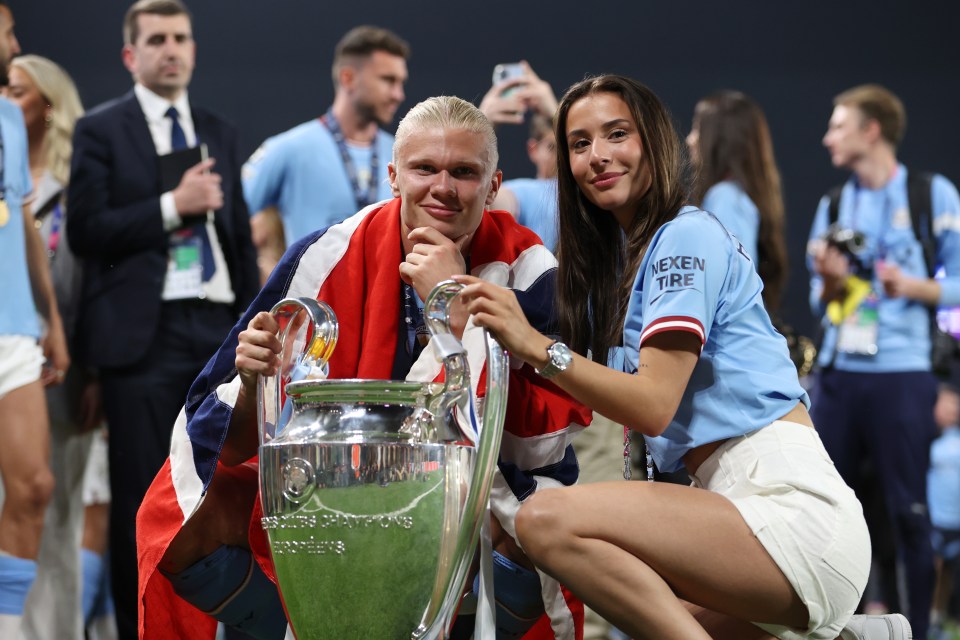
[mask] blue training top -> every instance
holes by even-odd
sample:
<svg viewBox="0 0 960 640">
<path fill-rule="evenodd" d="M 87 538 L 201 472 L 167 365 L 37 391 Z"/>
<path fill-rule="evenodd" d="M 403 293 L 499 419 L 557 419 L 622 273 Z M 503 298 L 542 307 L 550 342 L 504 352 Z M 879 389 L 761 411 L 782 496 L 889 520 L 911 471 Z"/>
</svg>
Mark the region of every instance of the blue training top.
<svg viewBox="0 0 960 640">
<path fill-rule="evenodd" d="M 839 203 L 838 222 L 840 226 L 863 232 L 867 238 L 863 261 L 872 268 L 879 259 L 897 265 L 906 276 L 929 278 L 921 244 L 914 234 L 908 203 L 906 166 L 899 165 L 894 177 L 880 189 L 866 189 L 853 177 L 844 185 Z M 835 369 L 853 372 L 930 371 L 929 309 L 922 303 L 901 297 L 887 297 L 874 269 L 872 285 L 878 296 L 878 317 L 877 354 L 871 355 L 836 352 L 837 328 L 824 319 L 825 332 L 818 358 L 820 366 L 828 366 L 832 359 Z M 960 198 L 954 185 L 943 176 L 935 175 L 932 184 L 931 201 L 936 249 L 936 264 L 943 266 L 946 276 L 941 282 L 940 306 L 960 305 Z M 808 267 L 811 273 L 810 302 L 815 317 L 822 317 L 826 310 L 820 299 L 824 282 L 813 270 L 812 256 L 808 250 Z M 825 196 L 820 202 L 810 233 L 811 242 L 820 239 L 828 225 L 829 198 Z"/>
<path fill-rule="evenodd" d="M 32 190 L 28 158 L 27 138 L 22 111 L 16 105 L 0 97 L 0 136 L 2 136 L 3 198 L 7 208 L 6 221 L 0 227 L 0 288 L 3 292 L 3 302 L 0 306 L 0 335 L 15 335 L 39 337 L 40 329 L 30 283 L 25 248 L 25 235 L 22 206 L 25 198 Z"/>
<path fill-rule="evenodd" d="M 504 181 L 502 187 L 512 192 L 516 198 L 518 206 L 517 219 L 520 224 L 534 231 L 541 239 L 544 245 L 552 252 L 556 252 L 558 237 L 558 209 L 557 178 L 551 178 L 541 179 L 537 178 L 522 178 Z"/>
<path fill-rule="evenodd" d="M 726 228 L 732 234 L 737 238 L 746 250 L 755 266 L 759 264 L 758 251 L 758 237 L 760 222 L 759 210 L 740 185 L 733 181 L 720 181 L 709 188 L 703 198 L 702 209 L 714 214 Z"/>
<path fill-rule="evenodd" d="M 335 141 L 326 126 L 317 118 L 266 140 L 243 167 L 243 188 L 249 211 L 253 214 L 271 206 L 278 207 L 283 221 L 287 246 L 319 229 L 325 228 L 357 212 L 358 208 L 352 184 Z M 393 136 L 378 129 L 375 142 L 378 156 L 378 175 L 372 177 L 377 183 L 376 201 L 393 198 L 388 179 L 387 166 L 392 160 Z M 371 149 L 347 145 L 348 152 L 359 173 L 370 169 Z"/>
<path fill-rule="evenodd" d="M 637 370 L 640 349 L 649 337 L 664 331 L 687 331 L 696 335 L 704 345 L 673 420 L 661 436 L 645 439 L 660 471 L 669 472 L 681 468 L 681 458 L 691 449 L 704 444 L 756 431 L 788 413 L 799 401 L 809 407 L 809 398 L 798 382 L 796 369 L 789 357 L 785 339 L 772 326 L 761 297 L 762 283 L 743 246 L 710 214 L 692 207 L 684 207 L 676 218 L 661 227 L 654 236 L 640 266 L 628 306 L 624 329 L 624 345 L 627 367 Z"/>
</svg>

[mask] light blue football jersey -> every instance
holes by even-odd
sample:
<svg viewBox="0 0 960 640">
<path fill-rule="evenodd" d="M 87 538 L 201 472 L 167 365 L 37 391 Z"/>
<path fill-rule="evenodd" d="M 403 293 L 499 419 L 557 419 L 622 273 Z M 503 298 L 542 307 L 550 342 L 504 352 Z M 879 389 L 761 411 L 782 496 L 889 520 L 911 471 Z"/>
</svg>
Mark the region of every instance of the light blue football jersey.
<svg viewBox="0 0 960 640">
<path fill-rule="evenodd" d="M 646 439 L 658 468 L 666 473 L 682 467 L 681 457 L 694 447 L 757 430 L 784 416 L 800 401 L 809 407 L 809 398 L 800 384 L 784 338 L 773 328 L 761 297 L 762 283 L 744 248 L 712 214 L 687 206 L 673 219 L 656 232 L 637 273 L 625 320 L 624 345 L 627 369 L 637 370 L 640 348 L 649 337 L 665 331 L 689 331 L 699 338 L 703 347 L 674 419 L 661 436 Z"/>
</svg>

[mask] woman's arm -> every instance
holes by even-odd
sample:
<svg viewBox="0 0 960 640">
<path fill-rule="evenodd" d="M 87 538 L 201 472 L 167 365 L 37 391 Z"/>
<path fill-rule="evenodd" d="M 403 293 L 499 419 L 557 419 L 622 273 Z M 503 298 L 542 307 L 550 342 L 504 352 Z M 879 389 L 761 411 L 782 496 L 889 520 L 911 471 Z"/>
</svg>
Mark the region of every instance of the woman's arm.
<svg viewBox="0 0 960 640">
<path fill-rule="evenodd" d="M 651 336 L 640 350 L 639 368 L 635 375 L 619 372 L 574 353 L 572 364 L 550 380 L 576 399 L 609 419 L 629 426 L 645 435 L 656 436 L 663 432 L 675 415 L 688 382 L 699 357 L 701 345 L 697 336 L 681 331 L 668 331 Z M 512 291 L 466 276 L 456 276 L 456 280 L 467 285 L 461 294 L 475 323 L 490 330 L 510 353 L 540 370 L 548 363 L 547 349 L 554 341 L 532 328 L 526 319 Z"/>
</svg>

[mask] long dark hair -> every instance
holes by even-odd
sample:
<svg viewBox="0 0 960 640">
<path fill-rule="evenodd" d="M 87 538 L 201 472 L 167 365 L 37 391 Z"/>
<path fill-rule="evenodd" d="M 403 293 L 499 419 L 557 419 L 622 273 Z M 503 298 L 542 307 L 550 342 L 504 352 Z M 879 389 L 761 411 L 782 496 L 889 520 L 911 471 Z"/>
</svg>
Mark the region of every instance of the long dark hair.
<svg viewBox="0 0 960 640">
<path fill-rule="evenodd" d="M 686 199 L 685 179 L 685 154 L 667 109 L 652 91 L 635 80 L 617 75 L 605 75 L 584 80 L 571 87 L 560 101 L 555 120 L 558 160 L 559 227 L 557 300 L 561 335 L 574 351 L 584 355 L 590 350 L 595 361 L 605 363 L 609 349 L 620 344 L 626 309 L 634 279 L 645 251 L 655 232 L 664 224 L 675 217 Z M 651 181 L 651 185 L 641 200 L 629 229 L 623 231 L 612 214 L 598 207 L 583 196 L 572 174 L 566 133 L 568 114 L 572 105 L 584 97 L 607 92 L 622 98 L 636 123 Z"/>
<path fill-rule="evenodd" d="M 735 91 L 721 91 L 702 99 L 694 109 L 694 126 L 699 130 L 698 155 L 700 160 L 698 174 L 693 191 L 693 202 L 700 204 L 708 190 L 720 181 L 732 180 L 738 183 L 759 210 L 758 250 L 758 272 L 764 284 L 763 298 L 768 311 L 775 311 L 779 306 L 787 275 L 788 263 L 784 232 L 785 215 L 780 176 L 775 160 L 768 124 L 761 108 L 746 95 Z"/>
</svg>

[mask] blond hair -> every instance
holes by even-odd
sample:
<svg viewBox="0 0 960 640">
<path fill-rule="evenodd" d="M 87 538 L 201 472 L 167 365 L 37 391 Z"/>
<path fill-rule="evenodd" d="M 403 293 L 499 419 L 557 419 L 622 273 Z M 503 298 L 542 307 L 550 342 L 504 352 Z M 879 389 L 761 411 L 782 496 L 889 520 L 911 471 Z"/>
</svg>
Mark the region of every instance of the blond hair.
<svg viewBox="0 0 960 640">
<path fill-rule="evenodd" d="M 28 75 L 44 99 L 51 107 L 51 119 L 45 133 L 43 145 L 43 164 L 61 184 L 68 184 L 72 149 L 72 138 L 76 122 L 83 113 L 83 108 L 75 84 L 64 69 L 49 59 L 35 55 L 24 55 L 12 59 L 11 68 L 19 69 Z"/>
<path fill-rule="evenodd" d="M 482 135 L 486 145 L 487 157 L 486 174 L 492 176 L 498 165 L 497 139 L 493 126 L 484 114 L 473 104 L 455 96 L 440 96 L 426 99 L 413 107 L 399 122 L 393 147 L 393 163 L 398 164 L 399 151 L 408 138 L 417 133 L 429 129 L 450 129 L 463 130 Z"/>
</svg>

